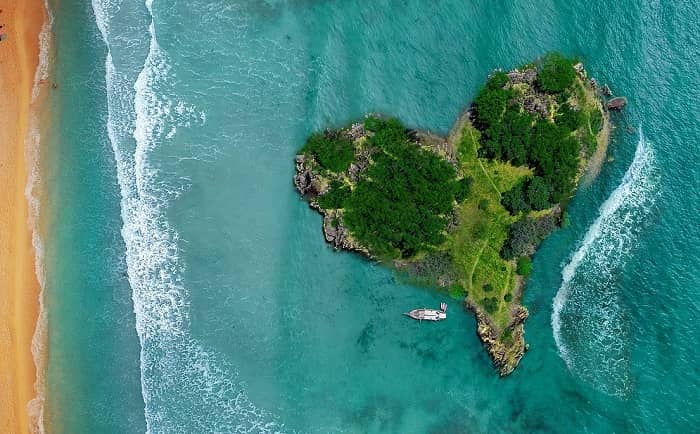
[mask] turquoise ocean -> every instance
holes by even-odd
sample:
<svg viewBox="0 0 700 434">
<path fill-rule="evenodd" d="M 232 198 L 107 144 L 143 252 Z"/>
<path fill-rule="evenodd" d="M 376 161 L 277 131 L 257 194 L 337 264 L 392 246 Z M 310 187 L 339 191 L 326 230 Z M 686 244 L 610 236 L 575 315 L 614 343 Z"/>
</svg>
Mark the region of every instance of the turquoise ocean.
<svg viewBox="0 0 700 434">
<path fill-rule="evenodd" d="M 700 160 L 700 73 L 700 9 L 694 1 L 619 0 L 450 1 L 188 0 L 54 0 L 53 79 L 58 85 L 47 102 L 50 121 L 41 147 L 42 216 L 49 334 L 46 420 L 50 433 L 230 433 L 234 432 L 385 433 L 473 433 L 516 432 L 648 433 L 697 432 L 700 428 L 700 301 Z M 476 338 L 474 317 L 444 293 L 410 285 L 387 269 L 351 254 L 335 252 L 322 240 L 320 217 L 301 200 L 292 187 L 293 155 L 312 131 L 349 122 L 368 112 L 393 113 L 409 125 L 445 134 L 492 69 L 515 67 L 553 49 L 583 59 L 589 73 L 630 101 L 624 113 L 615 116 L 608 161 L 593 184 L 582 186 L 568 208 L 568 224 L 545 241 L 536 256 L 524 300 L 532 315 L 525 325 L 530 349 L 513 375 L 499 379 Z M 437 324 L 417 324 L 400 315 L 410 308 L 435 305 L 447 299 L 450 318 Z"/>
</svg>

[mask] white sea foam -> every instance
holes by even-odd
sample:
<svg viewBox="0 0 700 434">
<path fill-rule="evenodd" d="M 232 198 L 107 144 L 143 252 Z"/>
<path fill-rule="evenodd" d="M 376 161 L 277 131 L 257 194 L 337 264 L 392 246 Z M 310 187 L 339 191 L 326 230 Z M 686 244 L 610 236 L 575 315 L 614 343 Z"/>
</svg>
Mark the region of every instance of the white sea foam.
<svg viewBox="0 0 700 434">
<path fill-rule="evenodd" d="M 254 406 L 247 396 L 234 368 L 227 365 L 215 355 L 205 350 L 190 334 L 188 293 L 182 281 L 183 268 L 178 253 L 178 234 L 167 221 L 164 210 L 173 195 L 158 179 L 159 173 L 150 160 L 152 151 L 173 138 L 179 126 L 187 125 L 198 117 L 204 119 L 194 108 L 182 101 L 168 97 L 164 91 L 171 83 L 171 70 L 167 55 L 158 44 L 152 10 L 152 1 L 146 0 L 146 7 L 151 14 L 150 39 L 146 60 L 131 88 L 129 74 L 116 69 L 109 30 L 110 13 L 120 7 L 105 0 L 93 0 L 92 4 L 99 28 L 107 45 L 106 74 L 108 101 L 108 134 L 114 152 L 121 195 L 122 234 L 126 247 L 128 273 L 140 346 L 141 383 L 148 432 L 272 432 L 279 428 L 275 417 Z"/>
<path fill-rule="evenodd" d="M 41 179 L 39 173 L 39 163 L 41 139 L 38 100 L 41 93 L 42 84 L 48 77 L 50 64 L 51 32 L 53 24 L 53 16 L 47 0 L 43 3 L 46 16 L 39 35 L 39 57 L 37 67 L 34 76 L 28 134 L 25 140 L 25 152 L 28 170 L 28 176 L 25 194 L 29 209 L 29 222 L 32 232 L 32 244 L 35 254 L 35 272 L 40 287 L 38 317 L 32 338 L 31 351 L 36 369 L 35 392 L 35 397 L 30 400 L 27 407 L 30 418 L 30 428 L 32 433 L 45 433 L 44 415 L 46 386 L 45 381 L 45 344 L 47 337 L 47 316 L 44 299 L 45 284 L 44 257 L 44 249 L 39 227 L 40 207 L 40 199 L 37 192 L 41 189 Z"/>
<path fill-rule="evenodd" d="M 615 281 L 616 274 L 632 252 L 637 242 L 639 232 L 645 221 L 653 202 L 657 185 L 653 150 L 640 128 L 640 135 L 634 157 L 621 182 L 600 208 L 598 217 L 588 229 L 578 248 L 562 270 L 562 283 L 553 301 L 552 325 L 554 337 L 561 356 L 572 372 L 609 394 L 624 395 L 629 389 L 628 354 L 627 340 L 629 333 L 624 305 L 620 300 Z"/>
</svg>

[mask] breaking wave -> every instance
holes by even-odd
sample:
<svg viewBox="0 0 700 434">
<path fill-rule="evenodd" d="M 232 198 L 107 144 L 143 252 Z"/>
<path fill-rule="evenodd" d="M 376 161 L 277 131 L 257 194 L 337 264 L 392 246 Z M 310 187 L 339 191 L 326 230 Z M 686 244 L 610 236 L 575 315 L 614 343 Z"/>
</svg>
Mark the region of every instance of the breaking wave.
<svg viewBox="0 0 700 434">
<path fill-rule="evenodd" d="M 604 392 L 615 396 L 625 396 L 630 389 L 628 343 L 630 332 L 627 311 L 620 298 L 617 279 L 621 269 L 637 243 L 638 237 L 653 204 L 657 185 L 654 161 L 654 152 L 641 130 L 634 157 L 621 182 L 599 209 L 599 215 L 589 228 L 579 246 L 562 271 L 562 283 L 554 299 L 551 320 L 554 338 L 560 355 L 572 372 Z"/>
<path fill-rule="evenodd" d="M 249 399 L 235 369 L 201 346 L 190 334 L 189 294 L 182 280 L 183 268 L 178 253 L 178 233 L 170 226 L 164 210 L 175 193 L 159 181 L 157 165 L 151 161 L 151 152 L 174 138 L 178 126 L 189 125 L 205 116 L 172 95 L 172 73 L 167 54 L 158 44 L 151 0 L 146 0 L 145 4 L 151 18 L 148 30 L 150 41 L 148 47 L 143 47 L 146 58 L 141 67 L 129 70 L 128 62 L 114 61 L 118 54 L 134 58 L 133 40 L 130 46 L 120 47 L 121 40 L 110 36 L 111 13 L 122 13 L 126 4 L 108 0 L 93 0 L 92 4 L 97 23 L 108 50 L 105 66 L 108 101 L 108 134 L 114 154 L 121 195 L 122 236 L 126 246 L 127 269 L 141 350 L 140 355 L 141 382 L 147 432 L 272 432 L 281 429 L 274 416 L 256 407 Z"/>
</svg>

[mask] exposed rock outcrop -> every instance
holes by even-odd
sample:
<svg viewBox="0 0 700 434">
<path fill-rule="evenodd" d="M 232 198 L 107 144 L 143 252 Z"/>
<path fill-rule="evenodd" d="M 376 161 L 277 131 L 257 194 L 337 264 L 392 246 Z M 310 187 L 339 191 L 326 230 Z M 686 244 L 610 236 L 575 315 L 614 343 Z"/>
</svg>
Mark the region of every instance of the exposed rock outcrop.
<svg viewBox="0 0 700 434">
<path fill-rule="evenodd" d="M 523 83 L 530 84 L 534 83 L 537 76 L 537 72 L 535 68 L 531 68 L 521 71 L 516 69 L 508 73 L 509 82 L 515 84 L 519 84 Z"/>
<path fill-rule="evenodd" d="M 479 307 L 467 300 L 467 308 L 475 314 L 477 321 L 477 334 L 484 347 L 492 360 L 494 368 L 498 371 L 500 376 L 507 376 L 516 368 L 522 357 L 528 348 L 524 340 L 524 322 L 529 317 L 529 312 L 524 306 L 516 305 L 511 313 L 511 320 L 506 329 L 499 333 L 497 329 L 493 324 L 487 314 Z"/>
<path fill-rule="evenodd" d="M 306 167 L 306 157 L 303 155 L 296 155 L 295 159 L 296 165 L 296 172 L 294 178 L 293 178 L 296 189 L 303 195 L 307 194 L 311 185 L 312 181 L 312 174 L 310 169 Z"/>
<path fill-rule="evenodd" d="M 368 250 L 352 238 L 348 229 L 343 225 L 342 214 L 335 211 L 328 211 L 324 210 L 319 207 L 315 207 L 324 215 L 323 222 L 323 229 L 325 240 L 335 248 L 339 249 L 359 252 L 371 258 L 371 255 Z"/>
<path fill-rule="evenodd" d="M 310 207 L 323 215 L 323 223 L 322 227 L 325 240 L 335 248 L 362 253 L 368 257 L 372 257 L 368 250 L 351 237 L 349 230 L 343 224 L 343 218 L 341 210 L 326 210 L 318 204 L 317 197 L 328 191 L 328 180 L 314 174 L 313 167 L 313 158 L 300 154 L 295 156 L 296 170 L 293 180 L 296 189 L 308 199 Z M 357 177 L 359 173 L 365 170 L 369 164 L 368 155 L 363 158 L 359 158 L 348 170 L 350 177 Z"/>
<path fill-rule="evenodd" d="M 623 109 L 627 103 L 627 101 L 625 97 L 616 97 L 611 99 L 607 102 L 606 106 L 608 110 L 618 110 L 618 111 Z"/>
</svg>

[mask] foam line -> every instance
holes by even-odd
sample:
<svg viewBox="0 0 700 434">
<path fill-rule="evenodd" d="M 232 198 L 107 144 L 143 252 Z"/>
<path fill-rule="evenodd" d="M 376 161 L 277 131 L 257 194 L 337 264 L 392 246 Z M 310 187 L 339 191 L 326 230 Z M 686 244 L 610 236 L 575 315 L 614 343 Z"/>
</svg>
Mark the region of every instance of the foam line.
<svg viewBox="0 0 700 434">
<path fill-rule="evenodd" d="M 46 281 L 44 263 L 44 245 L 41 237 L 39 224 L 40 212 L 40 201 L 36 194 L 41 187 L 41 180 L 39 169 L 41 137 L 40 126 L 40 121 L 37 111 L 39 107 L 37 106 L 43 83 L 48 77 L 50 64 L 51 34 L 54 18 L 47 0 L 44 0 L 44 9 L 46 16 L 39 34 L 39 59 L 34 76 L 31 101 L 32 107 L 29 120 L 29 131 L 25 139 L 26 149 L 26 159 L 29 171 L 25 194 L 29 209 L 29 222 L 32 232 L 32 244 L 35 254 L 35 271 L 40 289 L 38 301 L 39 305 L 37 322 L 32 338 L 31 350 L 36 370 L 35 390 L 36 396 L 29 402 L 27 407 L 30 418 L 31 432 L 43 434 L 45 430 L 44 418 L 45 414 L 46 382 L 45 384 L 47 324 L 48 319 L 44 299 L 44 294 Z"/>
<path fill-rule="evenodd" d="M 641 130 L 634 157 L 620 183 L 599 209 L 599 215 L 590 226 L 576 250 L 562 270 L 562 283 L 553 300 L 553 309 L 551 320 L 554 338 L 560 354 L 570 370 L 588 379 L 600 386 L 604 391 L 614 394 L 624 393 L 627 381 L 624 365 L 625 340 L 624 309 L 614 288 L 614 276 L 634 248 L 640 226 L 643 222 L 653 201 L 655 186 L 654 152 Z M 578 324 L 562 320 L 562 314 L 574 310 Z M 578 337 L 573 344 L 564 332 L 564 328 Z M 589 367 L 593 370 L 594 363 L 600 366 L 596 373 L 586 371 Z M 594 378 L 597 374 L 603 374 L 600 381 Z M 611 378 L 605 379 L 605 372 L 609 373 Z"/>
<path fill-rule="evenodd" d="M 205 350 L 190 334 L 189 295 L 182 281 L 183 270 L 178 249 L 178 235 L 165 216 L 164 210 L 171 195 L 156 181 L 160 173 L 151 161 L 151 153 L 163 143 L 173 139 L 177 126 L 188 125 L 195 113 L 185 102 L 169 99 L 164 92 L 172 83 L 167 55 L 158 44 L 151 0 L 144 2 L 150 15 L 148 54 L 132 86 L 128 74 L 118 70 L 114 61 L 110 35 L 110 13 L 120 8 L 104 0 L 93 0 L 92 4 L 97 23 L 108 49 L 105 66 L 108 101 L 107 129 L 115 158 L 121 195 L 122 236 L 126 246 L 127 273 L 130 286 L 140 347 L 141 384 L 147 432 L 272 432 L 280 429 L 276 418 L 253 404 L 248 397 L 234 368 L 226 364 L 215 354 Z"/>
</svg>

